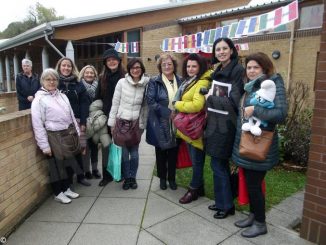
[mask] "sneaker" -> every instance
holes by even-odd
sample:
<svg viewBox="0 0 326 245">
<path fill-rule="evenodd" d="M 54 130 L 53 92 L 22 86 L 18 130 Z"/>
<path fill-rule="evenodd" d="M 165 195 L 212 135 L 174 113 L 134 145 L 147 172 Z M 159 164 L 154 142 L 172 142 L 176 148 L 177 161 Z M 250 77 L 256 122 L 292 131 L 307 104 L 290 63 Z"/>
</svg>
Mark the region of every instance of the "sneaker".
<svg viewBox="0 0 326 245">
<path fill-rule="evenodd" d="M 62 203 L 63 204 L 67 204 L 71 202 L 71 199 L 69 198 L 65 195 L 64 194 L 62 191 L 61 193 L 60 193 L 56 196 L 55 196 L 54 200 Z"/>
<path fill-rule="evenodd" d="M 78 198 L 79 196 L 79 194 L 72 191 L 71 190 L 69 187 L 63 194 L 68 197 L 72 199 Z"/>
</svg>

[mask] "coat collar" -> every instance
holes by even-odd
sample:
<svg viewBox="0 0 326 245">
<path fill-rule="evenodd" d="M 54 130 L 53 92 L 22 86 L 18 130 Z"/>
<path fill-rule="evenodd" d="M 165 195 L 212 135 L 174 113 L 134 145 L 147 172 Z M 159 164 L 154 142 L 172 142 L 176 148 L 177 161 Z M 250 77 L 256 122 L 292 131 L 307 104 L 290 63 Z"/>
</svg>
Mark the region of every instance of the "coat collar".
<svg viewBox="0 0 326 245">
<path fill-rule="evenodd" d="M 228 77 L 230 76 L 232 72 L 234 67 L 238 64 L 238 58 L 232 60 L 231 61 L 226 67 L 222 69 L 222 64 L 221 64 L 218 66 L 213 74 L 213 80 L 214 78 L 214 77 L 219 76 Z"/>
</svg>

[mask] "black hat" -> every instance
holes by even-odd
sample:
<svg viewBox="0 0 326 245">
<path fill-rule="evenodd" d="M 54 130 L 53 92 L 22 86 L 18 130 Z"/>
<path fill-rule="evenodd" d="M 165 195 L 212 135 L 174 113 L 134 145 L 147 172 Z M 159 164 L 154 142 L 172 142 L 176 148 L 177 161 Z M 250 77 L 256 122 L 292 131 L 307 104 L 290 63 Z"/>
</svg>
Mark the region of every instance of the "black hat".
<svg viewBox="0 0 326 245">
<path fill-rule="evenodd" d="M 105 52 L 103 54 L 103 63 L 105 66 L 107 58 L 109 58 L 111 57 L 115 58 L 120 61 L 122 59 L 119 56 L 118 52 L 113 48 L 112 48 L 105 50 Z"/>
</svg>

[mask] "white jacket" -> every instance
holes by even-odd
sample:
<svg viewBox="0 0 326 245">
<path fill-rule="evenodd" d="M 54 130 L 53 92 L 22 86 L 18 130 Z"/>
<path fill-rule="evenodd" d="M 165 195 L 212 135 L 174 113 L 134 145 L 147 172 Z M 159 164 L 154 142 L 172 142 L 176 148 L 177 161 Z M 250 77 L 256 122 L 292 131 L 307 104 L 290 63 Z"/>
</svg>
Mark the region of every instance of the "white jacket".
<svg viewBox="0 0 326 245">
<path fill-rule="evenodd" d="M 147 115 L 148 115 L 147 105 L 146 101 L 144 97 L 146 86 L 150 78 L 144 73 L 141 79 L 138 83 L 135 83 L 130 75 L 126 74 L 125 78 L 120 79 L 117 84 L 114 93 L 111 110 L 109 115 L 108 126 L 113 127 L 115 126 L 116 118 L 119 118 L 127 120 L 135 120 L 139 118 L 139 126 L 142 130 L 146 128 Z"/>
</svg>

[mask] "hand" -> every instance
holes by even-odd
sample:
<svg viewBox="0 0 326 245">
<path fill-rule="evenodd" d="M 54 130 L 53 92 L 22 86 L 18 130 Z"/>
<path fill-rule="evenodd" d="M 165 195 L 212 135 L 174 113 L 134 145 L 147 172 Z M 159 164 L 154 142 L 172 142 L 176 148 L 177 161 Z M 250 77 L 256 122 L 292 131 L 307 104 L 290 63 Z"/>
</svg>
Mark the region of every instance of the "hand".
<svg viewBox="0 0 326 245">
<path fill-rule="evenodd" d="M 27 99 L 28 101 L 32 102 L 34 98 L 33 96 L 28 96 Z"/>
<path fill-rule="evenodd" d="M 207 94 L 205 96 L 206 101 L 207 100 L 209 96 L 213 95 L 213 85 L 209 90 Z"/>
<path fill-rule="evenodd" d="M 170 115 L 170 119 L 173 120 L 175 117 L 177 113 L 174 111 L 172 111 Z"/>
<path fill-rule="evenodd" d="M 247 119 L 253 115 L 254 110 L 254 106 L 247 106 L 249 107 L 245 107 L 244 112 L 244 117 Z"/>
<path fill-rule="evenodd" d="M 85 132 L 86 130 L 86 126 L 84 125 L 80 125 L 80 128 L 81 132 Z"/>
<path fill-rule="evenodd" d="M 52 152 L 51 149 L 47 149 L 49 150 L 45 150 L 44 149 L 43 154 L 51 157 L 52 156 Z"/>
</svg>

